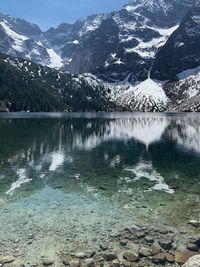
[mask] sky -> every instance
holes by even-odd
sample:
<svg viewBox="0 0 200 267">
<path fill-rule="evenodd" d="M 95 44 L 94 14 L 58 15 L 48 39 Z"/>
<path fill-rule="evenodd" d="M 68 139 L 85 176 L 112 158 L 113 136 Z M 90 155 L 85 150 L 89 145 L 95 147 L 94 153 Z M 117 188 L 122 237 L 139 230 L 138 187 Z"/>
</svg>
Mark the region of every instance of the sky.
<svg viewBox="0 0 200 267">
<path fill-rule="evenodd" d="M 89 15 L 100 13 L 105 13 L 119 9 L 126 3 L 130 0 L 0 0 L 0 12 L 6 13 L 12 16 L 22 18 L 27 20 L 30 22 L 35 23 L 39 26 L 44 30 L 45 30 L 53 26 L 56 26 L 63 22 L 73 23 L 75 21 L 79 18 L 83 18 Z"/>
</svg>

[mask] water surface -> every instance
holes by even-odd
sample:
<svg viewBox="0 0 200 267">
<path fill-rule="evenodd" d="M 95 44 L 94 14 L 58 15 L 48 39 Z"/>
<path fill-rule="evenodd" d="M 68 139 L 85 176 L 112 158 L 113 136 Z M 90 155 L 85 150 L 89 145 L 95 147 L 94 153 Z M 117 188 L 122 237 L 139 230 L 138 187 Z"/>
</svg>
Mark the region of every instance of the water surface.
<svg viewBox="0 0 200 267">
<path fill-rule="evenodd" d="M 150 225 L 155 228 L 163 226 L 185 232 L 190 236 L 195 232 L 188 224 L 189 219 L 200 219 L 200 116 L 196 114 L 143 114 L 137 113 L 111 114 L 41 114 L 14 113 L 14 114 L 0 114 L 0 234 L 1 238 L 0 247 L 0 252 L 16 255 L 26 261 L 37 262 L 43 255 L 56 254 L 63 250 L 72 251 L 86 248 L 97 248 L 101 242 L 106 242 L 110 233 L 119 231 L 133 225 Z"/>
</svg>

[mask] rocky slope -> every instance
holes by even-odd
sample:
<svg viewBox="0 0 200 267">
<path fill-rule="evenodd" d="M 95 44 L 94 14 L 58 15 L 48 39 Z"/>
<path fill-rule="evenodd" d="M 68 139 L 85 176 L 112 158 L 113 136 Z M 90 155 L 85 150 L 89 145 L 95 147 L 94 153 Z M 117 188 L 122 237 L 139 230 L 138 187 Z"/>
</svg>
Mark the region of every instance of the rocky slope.
<svg viewBox="0 0 200 267">
<path fill-rule="evenodd" d="M 72 24 L 63 23 L 56 28 L 52 28 L 43 33 L 37 26 L 20 19 L 16 19 L 4 14 L 0 14 L 0 52 L 32 61 L 40 65 L 35 65 L 22 60 L 16 60 L 23 63 L 22 67 L 31 83 L 37 88 L 35 77 L 40 80 L 40 86 L 47 78 L 46 71 L 48 75 L 48 88 L 57 87 L 58 97 L 61 106 L 57 107 L 53 106 L 52 110 L 66 110 L 97 111 L 106 110 L 151 111 L 200 111 L 199 98 L 200 100 L 199 81 L 200 49 L 199 45 L 200 41 L 200 8 L 197 0 L 149 0 L 133 0 L 118 11 L 107 14 L 93 15 L 85 19 L 79 20 Z M 7 94 L 1 97 L 1 110 L 7 108 L 8 99 Z M 35 74 L 31 77 L 32 69 L 25 64 L 31 64 L 36 70 L 42 69 L 41 77 Z M 61 75 L 66 81 L 71 81 L 71 85 L 60 82 L 55 77 Z M 71 94 L 73 99 L 81 96 L 84 104 L 80 107 L 80 101 L 70 99 Z M 68 98 L 60 97 L 62 91 L 66 92 L 70 91 Z M 74 90 L 78 85 L 80 89 L 78 94 Z M 67 74 L 66 71 L 76 74 L 80 76 Z M 10 69 L 10 61 L 2 64 L 8 64 Z M 22 109 L 30 110 L 27 106 Z M 85 85 L 90 89 L 85 90 Z M 14 73 L 15 78 L 19 76 Z"/>
<path fill-rule="evenodd" d="M 87 77 L 64 73 L 50 68 L 41 66 L 26 60 L 11 57 L 6 55 L 0 54 L 0 111 L 78 111 L 110 111 L 118 109 L 115 104 L 110 99 L 108 89 L 102 87 L 94 82 L 90 82 Z"/>
</svg>

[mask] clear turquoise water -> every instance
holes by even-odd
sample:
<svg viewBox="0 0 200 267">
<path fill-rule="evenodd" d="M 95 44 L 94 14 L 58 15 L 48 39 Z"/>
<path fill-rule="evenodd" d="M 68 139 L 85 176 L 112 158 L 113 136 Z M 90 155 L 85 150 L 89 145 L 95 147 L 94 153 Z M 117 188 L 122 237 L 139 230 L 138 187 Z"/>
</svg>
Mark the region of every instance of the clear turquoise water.
<svg viewBox="0 0 200 267">
<path fill-rule="evenodd" d="M 73 251 L 82 249 L 86 246 L 92 248 L 98 247 L 100 242 L 107 241 L 110 232 L 116 232 L 134 224 L 160 227 L 164 226 L 178 230 L 187 231 L 189 237 L 195 230 L 188 225 L 188 220 L 193 219 L 200 220 L 200 114 L 128 114 L 24 114 L 0 114 L 0 234 L 1 238 L 0 247 L 0 252 L 11 254 L 27 260 L 38 261 L 43 255 L 56 254 L 63 250 Z"/>
</svg>

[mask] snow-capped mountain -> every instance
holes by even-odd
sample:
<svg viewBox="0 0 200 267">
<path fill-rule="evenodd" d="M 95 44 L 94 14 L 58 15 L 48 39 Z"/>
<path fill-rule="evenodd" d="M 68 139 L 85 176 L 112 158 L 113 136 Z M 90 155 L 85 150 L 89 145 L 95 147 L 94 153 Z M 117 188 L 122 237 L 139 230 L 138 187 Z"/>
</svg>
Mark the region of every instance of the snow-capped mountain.
<svg viewBox="0 0 200 267">
<path fill-rule="evenodd" d="M 48 72 L 48 86 L 52 88 L 51 81 L 58 92 L 66 92 L 57 98 L 62 104 L 59 109 L 86 111 L 110 110 L 147 111 L 163 111 L 167 110 L 200 111 L 199 101 L 200 97 L 199 83 L 200 77 L 200 12 L 199 1 L 193 0 L 132 0 L 117 11 L 107 14 L 99 14 L 90 16 L 85 19 L 80 19 L 73 24 L 63 23 L 56 28 L 52 28 L 45 32 L 35 25 L 20 19 L 16 19 L 4 14 L 0 13 L 0 52 L 11 56 L 26 59 L 22 62 L 15 58 L 20 62 L 20 72 L 27 74 L 31 83 L 35 78 L 35 72 L 26 65 L 31 61 L 38 64 L 33 68 L 39 70 L 41 77 L 39 77 L 40 83 L 47 78 L 44 73 Z M 84 109 L 73 99 L 77 94 L 77 84 L 78 82 L 79 98 L 82 93 L 85 105 Z M 5 102 L 5 95 L 1 95 L 0 101 Z M 63 106 L 62 97 L 68 104 Z M 66 79 L 71 81 L 69 90 L 69 85 Z M 99 96 L 101 105 L 97 104 Z M 10 98 L 6 103 L 13 102 Z M 81 86 L 87 91 L 82 91 Z M 54 68 L 51 72 L 49 68 Z M 10 64 L 12 60 L 6 63 Z M 75 74 L 64 73 L 70 72 Z"/>
<path fill-rule="evenodd" d="M 48 66 L 54 68 L 59 68 L 63 65 L 61 57 L 59 56 L 53 48 L 48 45 L 47 41 L 43 38 L 43 34 L 39 27 L 24 20 L 20 19 L 13 18 L 7 15 L 0 13 L 0 52 L 16 57 L 20 57 L 26 59 L 31 60 L 36 63 Z"/>
<path fill-rule="evenodd" d="M 181 72 L 186 70 L 195 68 L 200 65 L 200 7 L 196 6 L 196 7 L 192 9 L 182 21 L 178 29 L 171 35 L 166 43 L 160 50 L 157 55 L 155 60 L 153 66 L 151 73 L 153 78 L 165 80 L 171 79 Z"/>
</svg>

